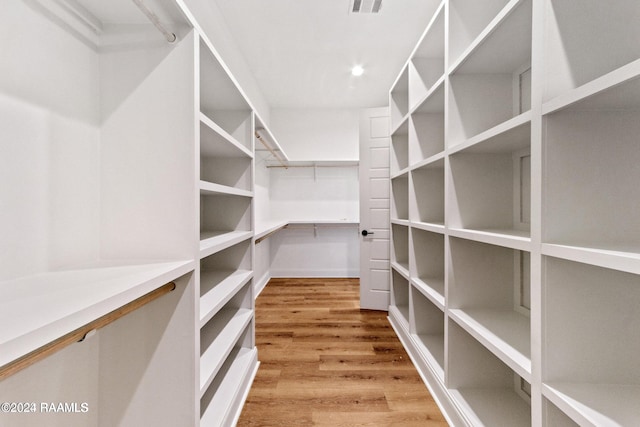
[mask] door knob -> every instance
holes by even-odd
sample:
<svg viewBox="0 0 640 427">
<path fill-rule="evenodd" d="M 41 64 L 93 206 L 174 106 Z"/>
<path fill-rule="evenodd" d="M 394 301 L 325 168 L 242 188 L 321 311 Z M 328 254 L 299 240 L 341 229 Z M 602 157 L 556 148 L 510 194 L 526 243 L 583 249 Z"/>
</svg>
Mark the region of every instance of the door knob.
<svg viewBox="0 0 640 427">
<path fill-rule="evenodd" d="M 361 232 L 362 236 L 363 236 L 367 237 L 365 236 L 376 234 L 373 232 L 371 232 L 367 230 L 364 230 Z"/>
</svg>

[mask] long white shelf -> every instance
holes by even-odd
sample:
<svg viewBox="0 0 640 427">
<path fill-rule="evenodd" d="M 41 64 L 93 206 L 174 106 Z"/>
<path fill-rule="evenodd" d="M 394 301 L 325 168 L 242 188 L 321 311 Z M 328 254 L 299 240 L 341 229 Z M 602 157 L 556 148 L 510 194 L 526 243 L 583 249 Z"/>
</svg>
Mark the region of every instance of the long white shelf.
<svg viewBox="0 0 640 427">
<path fill-rule="evenodd" d="M 205 257 L 234 245 L 250 238 L 254 235 L 252 231 L 206 231 L 200 233 L 200 256 Z"/>
<path fill-rule="evenodd" d="M 130 265 L 97 267 L 46 273 L 7 281 L 0 282 L 0 363 L 2 366 L 94 320 L 195 269 L 195 261 L 175 261 Z"/>
<path fill-rule="evenodd" d="M 417 113 L 436 113 L 434 112 L 444 113 L 444 86 L 445 76 L 443 73 L 425 95 L 422 99 L 418 101 L 410 113 L 412 114 Z"/>
<path fill-rule="evenodd" d="M 531 352 L 530 343 L 531 339 L 530 328 L 530 320 L 525 316 L 510 310 L 474 309 L 448 309 L 449 316 L 464 329 L 487 348 L 526 381 L 531 382 Z"/>
<path fill-rule="evenodd" d="M 207 348 L 202 354 L 200 358 L 200 397 L 202 397 L 224 363 L 227 357 L 253 317 L 253 311 L 250 309 L 243 309 L 227 308 L 220 311 L 217 315 L 213 324 L 203 328 L 201 333 L 207 335 L 211 335 L 215 337 Z"/>
<path fill-rule="evenodd" d="M 445 223 L 429 223 L 423 222 L 411 221 L 410 223 L 411 227 L 427 231 L 441 234 L 445 234 Z"/>
<path fill-rule="evenodd" d="M 527 111 L 501 123 L 452 147 L 449 154 L 454 154 L 463 151 L 476 153 L 489 152 L 514 151 L 529 145 L 531 130 L 530 125 L 532 116 L 531 111 Z"/>
<path fill-rule="evenodd" d="M 543 395 L 561 409 L 577 423 L 582 426 L 636 426 L 640 421 L 640 385 L 599 384 L 579 383 L 543 383 L 542 387 Z"/>
<path fill-rule="evenodd" d="M 232 136 L 218 125 L 206 115 L 200 112 L 201 132 L 201 142 L 200 151 L 202 157 L 246 157 L 253 158 L 253 152 L 239 142 Z"/>
<path fill-rule="evenodd" d="M 462 388 L 460 389 L 450 389 L 449 392 L 455 400 L 456 404 L 462 408 L 461 412 L 467 419 L 468 425 L 477 426 L 502 426 L 517 427 L 522 426 L 531 427 L 531 410 L 529 405 L 516 394 L 513 390 L 498 388 Z"/>
<path fill-rule="evenodd" d="M 542 114 L 550 114 L 568 108 L 572 108 L 574 104 L 587 104 L 591 103 L 591 105 L 581 105 L 590 109 L 611 107 L 605 98 L 604 103 L 597 103 L 598 95 L 603 93 L 610 89 L 617 87 L 629 82 L 634 86 L 634 91 L 626 91 L 627 95 L 626 99 L 616 100 L 613 104 L 614 107 L 620 108 L 624 102 L 618 103 L 617 101 L 630 101 L 637 106 L 637 90 L 638 82 L 637 78 L 640 77 L 640 59 L 636 60 L 613 71 L 554 98 L 542 105 Z M 591 97 L 597 102 L 591 102 Z"/>
<path fill-rule="evenodd" d="M 240 394 L 244 392 L 244 389 L 249 387 L 255 374 L 258 365 L 257 356 L 257 349 L 251 349 L 241 348 L 234 361 L 218 385 L 217 389 L 218 391 L 209 403 L 200 420 L 200 425 L 205 426 L 213 426 L 232 425 L 234 421 L 230 418 L 235 414 L 232 412 L 240 408 L 234 408 L 234 403 L 241 405 L 244 400 Z"/>
<path fill-rule="evenodd" d="M 253 197 L 253 192 L 233 187 L 209 182 L 201 180 L 199 186 L 201 195 L 229 195 L 247 197 Z"/>
<path fill-rule="evenodd" d="M 418 162 L 410 165 L 410 170 L 414 171 L 420 169 L 424 168 L 429 169 L 429 168 L 438 169 L 443 169 L 444 165 L 445 151 L 442 151 Z M 435 165 L 440 161 L 440 166 Z"/>
<path fill-rule="evenodd" d="M 416 288 L 435 305 L 441 310 L 444 311 L 445 307 L 444 288 L 444 277 L 432 277 L 426 278 L 412 277 L 411 280 Z"/>
<path fill-rule="evenodd" d="M 210 271 L 202 271 L 200 277 L 201 289 L 205 286 L 210 288 L 207 292 L 200 297 L 200 327 L 204 326 L 252 277 L 254 271 L 238 269 L 240 270 Z"/>
<path fill-rule="evenodd" d="M 410 280 L 409 267 L 408 262 L 403 262 L 401 263 L 397 261 L 392 261 L 391 264 L 392 268 L 402 275 L 408 282 Z"/>
<path fill-rule="evenodd" d="M 527 251 L 531 251 L 531 241 L 530 232 L 511 229 L 471 229 L 449 228 L 449 235 L 455 237 L 461 238 L 494 245 L 506 247 L 518 250 Z"/>
<path fill-rule="evenodd" d="M 576 246 L 556 244 L 542 244 L 541 250 L 543 255 L 551 256 L 584 263 L 596 265 L 602 267 L 636 274 L 640 274 L 640 255 L 638 247 L 628 247 L 620 246 L 604 248 L 583 246 Z"/>
</svg>

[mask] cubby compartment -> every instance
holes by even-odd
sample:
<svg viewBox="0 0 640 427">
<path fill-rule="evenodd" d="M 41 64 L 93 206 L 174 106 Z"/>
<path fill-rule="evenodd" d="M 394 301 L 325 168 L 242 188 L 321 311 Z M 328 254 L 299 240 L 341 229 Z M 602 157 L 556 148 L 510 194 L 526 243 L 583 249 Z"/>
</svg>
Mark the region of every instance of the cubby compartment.
<svg viewBox="0 0 640 427">
<path fill-rule="evenodd" d="M 637 148 L 637 136 L 640 131 L 640 79 L 636 79 L 545 117 L 545 129 L 543 171 L 543 195 L 545 202 L 543 209 L 544 228 L 543 233 L 543 249 L 546 253 L 579 260 L 588 259 L 591 263 L 640 274 L 640 217 L 637 213 L 640 188 L 637 184 L 640 180 L 640 152 Z"/>
<path fill-rule="evenodd" d="M 450 393 L 460 409 L 468 425 L 501 426 L 531 426 L 531 407 L 530 400 L 527 395 L 530 389 L 530 384 L 523 380 L 455 322 L 449 320 L 447 325 L 448 343 L 447 359 L 448 363 L 447 374 L 447 383 Z"/>
<path fill-rule="evenodd" d="M 456 151 L 450 157 L 449 182 L 450 183 L 448 225 L 453 229 L 476 230 L 485 234 L 472 236 L 479 238 L 490 238 L 486 234 L 504 237 L 504 244 L 509 244 L 520 249 L 527 248 L 527 244 L 530 240 L 531 191 L 530 121 L 493 136 L 488 139 Z"/>
<path fill-rule="evenodd" d="M 411 278 L 417 288 L 433 302 L 440 310 L 444 310 L 445 303 L 444 294 L 444 270 L 445 248 L 444 243 L 445 235 L 415 228 L 411 228 L 412 247 L 410 252 Z"/>
<path fill-rule="evenodd" d="M 445 69 L 445 21 L 444 16 L 445 4 L 443 1 L 438 10 L 430 22 L 409 63 L 409 104 L 412 109 L 422 101 L 433 88 L 437 81 L 444 75 Z"/>
<path fill-rule="evenodd" d="M 0 413 L 0 425 L 16 427 L 38 426 L 67 427 L 130 426 L 151 425 L 166 426 L 195 424 L 194 384 L 196 352 L 193 322 L 195 275 L 191 272 L 173 280 L 176 289 L 158 297 L 88 335 L 81 341 L 72 343 L 56 352 L 0 381 L 0 399 L 4 402 L 34 402 L 36 406 L 32 413 Z M 26 323 L 26 316 L 36 314 L 26 309 L 21 316 L 13 316 L 12 323 Z M 64 404 L 70 411 L 55 411 L 59 404 Z M 7 343 L 2 336 L 3 348 L 2 356 L 6 355 Z M 56 311 L 54 306 L 48 312 Z"/>
<path fill-rule="evenodd" d="M 486 33 L 489 26 L 506 6 L 518 2 L 514 0 L 489 0 L 481 2 L 474 0 L 449 0 L 449 31 L 448 35 L 449 47 L 449 65 L 455 63 L 472 44 L 483 32 Z"/>
<path fill-rule="evenodd" d="M 532 0 L 525 0 L 511 5 L 513 9 L 480 44 L 457 64 L 451 70 L 449 93 L 448 126 L 448 146 L 453 147 L 530 110 L 531 106 L 531 18 Z"/>
<path fill-rule="evenodd" d="M 608 74 L 626 65 L 637 61 L 640 57 L 640 44 L 636 42 L 640 37 L 640 9 L 636 0 L 623 0 L 612 2 L 605 2 L 594 0 L 575 2 L 559 0 L 545 0 L 545 61 L 546 67 L 543 100 L 547 101 Z M 615 76 L 608 76 L 612 78 L 614 84 Z M 605 77 L 604 85 L 609 78 Z"/>
<path fill-rule="evenodd" d="M 444 312 L 432 302 L 431 297 L 424 294 L 422 289 L 411 287 L 411 299 L 413 320 L 411 332 L 413 338 L 418 345 L 419 350 L 422 357 L 436 374 L 440 381 L 444 383 Z"/>
<path fill-rule="evenodd" d="M 208 388 L 200 400 L 200 426 L 220 426 L 235 425 L 242 409 L 243 395 L 250 386 L 257 369 L 257 351 L 251 340 L 250 328 L 239 338 Z"/>
<path fill-rule="evenodd" d="M 579 427 L 579 424 L 576 423 L 556 406 L 547 399 L 543 397 L 543 404 L 542 409 L 543 413 L 542 420 L 542 427 Z"/>
<path fill-rule="evenodd" d="M 449 255 L 448 305 L 450 318 L 472 335 L 519 375 L 529 381 L 531 377 L 531 331 L 529 314 L 531 297 L 530 272 L 530 253 L 492 245 L 450 237 L 449 242 Z"/>
<path fill-rule="evenodd" d="M 253 151 L 253 116 L 251 108 L 231 78 L 227 73 L 217 57 L 213 54 L 213 50 L 204 39 L 200 39 L 200 67 L 199 71 L 200 79 L 200 102 L 201 120 L 211 131 L 216 133 L 222 138 L 232 142 L 240 148 L 244 147 L 247 150 L 241 150 L 249 153 Z"/>
<path fill-rule="evenodd" d="M 591 265 L 549 257 L 543 257 L 543 302 L 542 321 L 544 325 L 558 325 L 558 327 L 547 327 L 542 329 L 542 376 L 544 396 L 580 425 L 636 425 L 640 417 L 640 407 L 636 404 L 640 398 L 640 342 L 637 338 L 640 327 L 640 276 Z"/>
<path fill-rule="evenodd" d="M 409 307 L 409 280 L 393 268 L 392 267 L 391 274 L 391 290 L 390 313 L 396 317 L 407 331 L 409 330 L 409 318 L 410 314 Z"/>
<path fill-rule="evenodd" d="M 412 113 L 409 123 L 408 145 L 409 149 L 409 164 L 415 165 L 443 152 L 445 147 L 444 132 L 444 81 L 440 79 L 440 82 L 419 105 Z"/>
<path fill-rule="evenodd" d="M 392 203 L 391 220 L 409 220 L 409 186 L 408 173 L 391 179 Z"/>
<path fill-rule="evenodd" d="M 217 184 L 221 191 L 233 192 L 235 190 L 241 190 L 250 191 L 253 185 L 252 168 L 252 158 L 242 154 L 238 155 L 234 153 L 224 154 L 221 152 L 209 151 L 204 153 L 201 146 L 200 167 L 200 180 L 206 183 Z M 229 187 L 227 190 L 222 187 Z"/>
<path fill-rule="evenodd" d="M 251 329 L 253 317 L 253 302 L 252 285 L 247 283 L 206 323 L 200 328 L 200 395 L 202 396 L 212 382 L 227 358 L 239 341 L 243 343 L 245 347 L 251 347 L 252 340 Z M 244 336 L 244 340 L 239 339 Z"/>
<path fill-rule="evenodd" d="M 409 77 L 408 69 L 404 68 L 399 76 L 390 92 L 390 107 L 391 127 L 392 133 L 402 123 L 409 111 Z"/>
<path fill-rule="evenodd" d="M 248 197 L 217 194 L 201 194 L 200 199 L 200 243 L 201 257 L 206 256 L 245 240 L 252 236 L 251 225 L 251 207 L 252 199 Z"/>
<path fill-rule="evenodd" d="M 444 159 L 439 160 L 425 165 L 412 171 L 411 174 L 413 189 L 411 194 L 412 202 L 410 205 L 411 210 L 410 215 L 410 221 L 418 223 L 422 223 L 440 226 L 444 226 L 445 209 L 444 208 L 445 203 L 444 186 Z"/>
<path fill-rule="evenodd" d="M 400 268 L 405 276 L 409 278 L 409 227 L 403 225 L 393 224 L 391 225 L 392 231 L 392 262 L 396 264 L 398 268 Z"/>
<path fill-rule="evenodd" d="M 394 176 L 408 168 L 409 164 L 409 140 L 408 131 L 409 127 L 407 119 L 401 126 L 392 133 L 391 138 L 390 169 L 391 175 Z"/>
<path fill-rule="evenodd" d="M 200 327 L 204 326 L 232 297 L 252 279 L 251 240 L 246 240 L 242 242 L 200 260 Z"/>
</svg>

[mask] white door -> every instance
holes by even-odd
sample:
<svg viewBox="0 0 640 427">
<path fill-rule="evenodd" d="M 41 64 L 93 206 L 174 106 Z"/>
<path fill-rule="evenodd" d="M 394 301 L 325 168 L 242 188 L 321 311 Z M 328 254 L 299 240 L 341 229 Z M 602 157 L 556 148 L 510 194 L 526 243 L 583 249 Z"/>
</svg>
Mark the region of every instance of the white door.
<svg viewBox="0 0 640 427">
<path fill-rule="evenodd" d="M 389 166 L 390 132 L 388 107 L 362 110 L 360 117 L 359 133 L 360 147 L 360 162 L 359 171 L 360 193 L 360 303 L 362 309 L 388 310 L 389 300 L 390 263 L 389 259 L 390 217 L 390 179 Z"/>
</svg>

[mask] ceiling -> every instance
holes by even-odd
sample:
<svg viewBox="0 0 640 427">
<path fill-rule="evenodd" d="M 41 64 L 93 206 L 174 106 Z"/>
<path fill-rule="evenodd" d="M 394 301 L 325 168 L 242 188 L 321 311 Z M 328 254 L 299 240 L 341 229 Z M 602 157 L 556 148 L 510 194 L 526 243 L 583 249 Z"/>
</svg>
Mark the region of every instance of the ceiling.
<svg viewBox="0 0 640 427">
<path fill-rule="evenodd" d="M 389 90 L 440 2 L 435 0 L 383 0 L 380 13 L 351 14 L 351 0 L 215 0 L 267 101 L 272 108 L 363 108 L 387 105 Z M 361 77 L 351 76 L 351 68 L 355 65 L 362 65 L 365 71 Z"/>
</svg>

